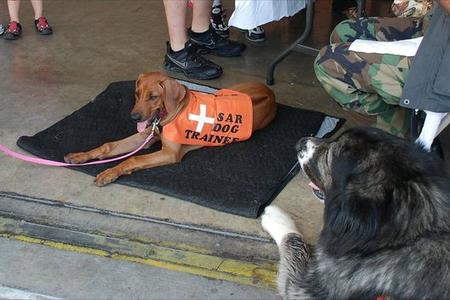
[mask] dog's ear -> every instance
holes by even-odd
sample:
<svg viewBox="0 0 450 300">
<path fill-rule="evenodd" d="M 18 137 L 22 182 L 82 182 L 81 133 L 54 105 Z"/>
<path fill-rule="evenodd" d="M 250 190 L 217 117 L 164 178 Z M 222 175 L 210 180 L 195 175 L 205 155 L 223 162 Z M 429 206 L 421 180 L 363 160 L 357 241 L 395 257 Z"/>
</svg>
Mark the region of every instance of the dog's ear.
<svg viewBox="0 0 450 300">
<path fill-rule="evenodd" d="M 168 78 L 160 83 L 163 89 L 163 94 L 162 96 L 164 100 L 164 105 L 168 113 L 175 111 L 177 107 L 186 96 L 186 87 L 179 83 L 174 79 Z"/>
<path fill-rule="evenodd" d="M 335 174 L 332 186 L 326 192 L 324 219 L 324 227 L 320 237 L 322 242 L 329 254 L 340 256 L 350 252 L 357 252 L 361 253 L 372 250 L 377 246 L 379 232 L 384 218 L 386 218 L 386 212 L 389 208 L 384 206 L 390 202 L 383 198 L 388 195 L 374 184 L 369 186 L 365 184 L 367 174 L 362 170 L 356 167 L 356 162 L 349 159 L 344 159 L 336 163 L 335 168 L 332 172 Z"/>
<path fill-rule="evenodd" d="M 370 203 L 371 199 L 364 199 L 361 195 L 341 194 L 330 200 L 331 203 L 327 204 L 325 208 L 325 220 L 324 227 L 321 234 L 321 238 L 326 248 L 327 252 L 338 257 L 351 252 L 365 253 L 364 252 L 372 249 L 372 243 L 380 230 L 380 215 L 376 212 L 380 211 Z"/>
</svg>

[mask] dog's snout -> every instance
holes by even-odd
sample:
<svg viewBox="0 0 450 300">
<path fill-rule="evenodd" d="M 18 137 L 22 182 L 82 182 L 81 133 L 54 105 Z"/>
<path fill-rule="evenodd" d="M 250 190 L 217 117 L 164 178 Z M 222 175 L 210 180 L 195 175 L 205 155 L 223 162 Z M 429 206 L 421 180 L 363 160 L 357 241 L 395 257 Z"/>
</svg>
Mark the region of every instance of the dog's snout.
<svg viewBox="0 0 450 300">
<path fill-rule="evenodd" d="M 315 138 L 310 137 L 306 138 L 303 138 L 298 141 L 296 145 L 297 155 L 297 156 L 302 167 L 306 163 L 311 159 L 315 151 L 316 145 L 315 141 L 318 140 Z"/>
<path fill-rule="evenodd" d="M 307 147 L 307 144 L 308 138 L 301 138 L 297 143 L 295 147 L 295 148 L 297 152 L 301 152 L 306 151 Z"/>
<path fill-rule="evenodd" d="M 130 115 L 132 120 L 137 121 L 137 122 L 142 120 L 142 116 L 141 114 L 136 112 L 132 112 Z"/>
</svg>

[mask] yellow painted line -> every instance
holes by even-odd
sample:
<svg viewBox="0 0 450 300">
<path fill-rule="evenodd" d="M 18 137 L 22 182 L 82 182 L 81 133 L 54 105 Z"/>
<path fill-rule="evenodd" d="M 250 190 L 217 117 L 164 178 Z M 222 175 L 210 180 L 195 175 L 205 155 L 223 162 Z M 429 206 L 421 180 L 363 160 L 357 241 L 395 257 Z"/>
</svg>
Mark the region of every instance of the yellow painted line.
<svg viewBox="0 0 450 300">
<path fill-rule="evenodd" d="M 174 249 L 156 248 L 151 254 L 144 258 L 130 255 L 115 253 L 111 253 L 107 251 L 81 246 L 79 246 L 20 235 L 8 234 L 0 233 L 0 237 L 2 237 L 24 242 L 44 245 L 55 249 L 99 256 L 112 258 L 118 260 L 139 263 L 175 271 L 193 274 L 219 280 L 224 280 L 246 285 L 268 288 L 275 288 L 276 269 L 275 265 L 271 263 L 255 264 L 238 260 L 226 259 L 214 256 Z"/>
<path fill-rule="evenodd" d="M 265 278 L 265 280 L 272 280 L 276 274 L 277 270 L 276 265 L 268 265 L 268 266 L 252 264 L 253 263 L 244 262 L 236 260 L 224 260 L 218 270 L 222 272 L 236 274 L 241 276 L 250 277 Z"/>
<path fill-rule="evenodd" d="M 208 255 L 200 254 L 192 252 L 178 250 L 176 249 L 161 248 L 157 248 L 152 250 L 155 251 L 150 255 L 146 255 L 146 258 L 160 260 L 179 264 L 181 262 L 185 265 L 190 265 L 197 266 L 202 268 L 211 269 L 218 269 L 223 261 L 223 259 L 219 257 Z"/>
<path fill-rule="evenodd" d="M 0 237 L 5 237 L 19 241 L 30 243 L 43 245 L 48 246 L 55 249 L 69 251 L 79 253 L 88 254 L 107 257 L 110 256 L 110 253 L 106 251 L 87 247 L 76 246 L 74 245 L 57 242 L 35 238 L 30 237 L 22 235 L 16 235 L 0 234 Z"/>
<path fill-rule="evenodd" d="M 273 274 L 270 278 L 266 276 L 259 276 L 258 272 L 256 272 L 254 277 L 249 277 L 238 275 L 240 274 L 227 273 L 216 270 L 195 267 L 195 266 L 180 265 L 151 259 L 147 259 L 122 255 L 117 255 L 113 254 L 111 258 L 122 260 L 139 263 L 145 264 L 170 270 L 180 272 L 188 273 L 210 278 L 219 280 L 223 280 L 233 282 L 244 285 L 250 285 L 259 287 L 270 288 L 275 288 L 274 277 L 277 274 Z"/>
</svg>

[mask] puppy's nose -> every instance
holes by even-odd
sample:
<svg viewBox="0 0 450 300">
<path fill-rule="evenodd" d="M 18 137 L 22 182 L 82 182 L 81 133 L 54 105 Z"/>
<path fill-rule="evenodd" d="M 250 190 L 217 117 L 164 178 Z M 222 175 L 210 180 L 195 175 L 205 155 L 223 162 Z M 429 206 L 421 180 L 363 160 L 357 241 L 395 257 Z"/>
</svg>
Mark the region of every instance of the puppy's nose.
<svg viewBox="0 0 450 300">
<path fill-rule="evenodd" d="M 142 117 L 142 115 L 141 114 L 136 112 L 132 112 L 130 115 L 132 120 L 136 121 L 137 122 L 141 121 Z"/>
<path fill-rule="evenodd" d="M 297 152 L 303 152 L 307 150 L 307 143 L 309 138 L 305 137 L 303 138 L 301 138 L 296 144 L 295 148 Z"/>
</svg>

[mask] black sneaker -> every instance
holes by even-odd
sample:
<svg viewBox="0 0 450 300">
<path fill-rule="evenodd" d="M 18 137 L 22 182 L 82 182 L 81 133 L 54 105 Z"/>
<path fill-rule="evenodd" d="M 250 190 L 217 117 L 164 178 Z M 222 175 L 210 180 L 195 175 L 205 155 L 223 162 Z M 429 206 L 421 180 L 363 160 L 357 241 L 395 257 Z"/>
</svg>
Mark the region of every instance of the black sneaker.
<svg viewBox="0 0 450 300">
<path fill-rule="evenodd" d="M 265 41 L 265 33 L 264 29 L 260 26 L 250 30 L 246 30 L 245 32 L 245 36 L 247 40 L 254 42 L 261 42 Z"/>
<path fill-rule="evenodd" d="M 3 38 L 6 40 L 15 40 L 21 36 L 22 32 L 22 27 L 20 23 L 13 21 L 9 23 L 3 35 Z"/>
<path fill-rule="evenodd" d="M 240 56 L 245 49 L 245 45 L 241 43 L 224 38 L 218 35 L 211 26 L 206 32 L 200 33 L 195 33 L 190 28 L 188 32 L 190 37 L 190 41 L 199 49 L 199 53 L 204 54 L 212 53 L 218 56 L 229 57 L 233 57 Z"/>
<path fill-rule="evenodd" d="M 213 27 L 217 34 L 225 38 L 229 38 L 229 26 L 226 25 L 225 20 L 225 13 L 223 8 L 222 5 L 217 5 L 212 7 L 211 13 L 211 17 L 210 19 L 212 27 Z"/>
<path fill-rule="evenodd" d="M 179 51 L 174 52 L 170 47 L 169 43 L 167 41 L 167 51 L 165 57 L 164 66 L 166 70 L 174 72 L 182 72 L 186 77 L 195 79 L 206 80 L 212 79 L 220 77 L 223 72 L 222 68 L 198 54 L 195 46 L 189 41 L 185 44 L 185 48 Z"/>
</svg>

